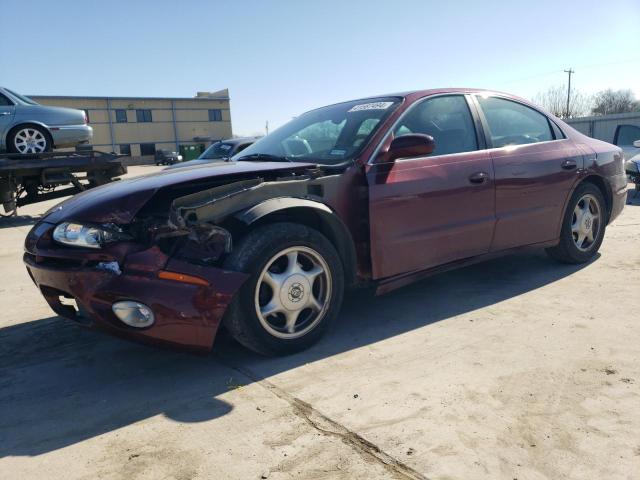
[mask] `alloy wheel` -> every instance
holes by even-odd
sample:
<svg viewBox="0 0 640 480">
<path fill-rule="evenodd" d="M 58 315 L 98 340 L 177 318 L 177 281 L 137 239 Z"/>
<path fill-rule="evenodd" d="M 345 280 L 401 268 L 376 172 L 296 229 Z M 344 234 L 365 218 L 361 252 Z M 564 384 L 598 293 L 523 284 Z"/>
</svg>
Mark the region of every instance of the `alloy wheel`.
<svg viewBox="0 0 640 480">
<path fill-rule="evenodd" d="M 572 218 L 571 229 L 574 242 L 577 248 L 581 251 L 586 251 L 590 249 L 596 241 L 600 232 L 602 215 L 600 205 L 596 197 L 590 194 L 586 194 L 580 198 L 575 207 Z"/>
<path fill-rule="evenodd" d="M 301 337 L 313 329 L 322 319 L 326 313 L 330 302 L 332 285 L 331 272 L 322 256 L 310 247 L 297 246 L 282 250 L 270 259 L 260 274 L 255 290 L 255 307 L 258 318 L 264 329 L 273 336 L 284 339 L 292 339 Z"/>
<path fill-rule="evenodd" d="M 14 145 L 17 152 L 22 154 L 37 153 L 41 153 L 45 151 L 47 147 L 47 140 L 44 134 L 36 128 L 23 128 L 16 133 L 14 137 Z"/>
</svg>

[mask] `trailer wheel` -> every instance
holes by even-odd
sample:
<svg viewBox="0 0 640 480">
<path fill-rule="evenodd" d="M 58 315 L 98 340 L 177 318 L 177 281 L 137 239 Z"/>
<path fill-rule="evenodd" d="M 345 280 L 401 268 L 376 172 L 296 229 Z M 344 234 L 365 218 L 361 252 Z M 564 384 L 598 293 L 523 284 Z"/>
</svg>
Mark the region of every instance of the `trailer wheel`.
<svg viewBox="0 0 640 480">
<path fill-rule="evenodd" d="M 24 191 L 21 187 L 10 180 L 4 179 L 0 179 L 0 217 L 5 218 L 17 216 L 17 201 Z"/>
<path fill-rule="evenodd" d="M 31 125 L 23 125 L 15 128 L 9 133 L 7 140 L 7 147 L 10 153 L 29 154 L 36 154 L 51 151 L 52 147 L 52 140 L 48 132 L 42 127 Z"/>
</svg>

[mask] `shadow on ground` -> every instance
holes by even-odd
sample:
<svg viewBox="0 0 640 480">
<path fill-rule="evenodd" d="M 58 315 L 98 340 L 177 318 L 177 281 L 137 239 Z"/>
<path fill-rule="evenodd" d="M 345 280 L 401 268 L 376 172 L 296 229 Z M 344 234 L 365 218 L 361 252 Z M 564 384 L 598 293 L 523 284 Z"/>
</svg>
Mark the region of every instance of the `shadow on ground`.
<svg viewBox="0 0 640 480">
<path fill-rule="evenodd" d="M 13 227 L 17 227 L 31 225 L 35 224 L 41 217 L 40 215 L 35 216 L 27 215 L 18 215 L 16 216 L 4 217 L 0 218 L 0 229 L 8 228 Z"/>
<path fill-rule="evenodd" d="M 217 418 L 229 412 L 233 407 L 217 397 L 237 385 L 252 382 L 238 370 L 254 372 L 254 378 L 266 378 L 299 366 L 367 345 L 471 311 L 483 315 L 482 308 L 536 289 L 572 274 L 582 267 L 556 264 L 540 252 L 510 256 L 436 276 L 382 297 L 373 298 L 364 291 L 349 295 L 336 325 L 320 343 L 306 352 L 283 358 L 262 358 L 243 349 L 223 335 L 210 356 L 200 356 L 142 346 L 85 329 L 58 317 L 51 317 L 0 329 L 0 457 L 11 455 L 38 455 L 88 439 L 161 413 L 177 422 L 198 422 Z"/>
</svg>

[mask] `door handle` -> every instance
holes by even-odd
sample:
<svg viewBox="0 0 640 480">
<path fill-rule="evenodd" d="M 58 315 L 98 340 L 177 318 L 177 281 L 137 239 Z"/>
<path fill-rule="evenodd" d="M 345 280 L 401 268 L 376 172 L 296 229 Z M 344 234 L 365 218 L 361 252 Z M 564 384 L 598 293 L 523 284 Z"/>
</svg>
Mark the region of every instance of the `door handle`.
<svg viewBox="0 0 640 480">
<path fill-rule="evenodd" d="M 489 179 L 489 174 L 485 172 L 477 172 L 469 176 L 469 181 L 474 184 L 481 184 L 485 182 Z"/>
<path fill-rule="evenodd" d="M 571 170 L 577 167 L 577 163 L 575 160 L 571 159 L 566 159 L 568 160 L 564 160 L 561 165 L 561 168 L 567 170 Z"/>
</svg>

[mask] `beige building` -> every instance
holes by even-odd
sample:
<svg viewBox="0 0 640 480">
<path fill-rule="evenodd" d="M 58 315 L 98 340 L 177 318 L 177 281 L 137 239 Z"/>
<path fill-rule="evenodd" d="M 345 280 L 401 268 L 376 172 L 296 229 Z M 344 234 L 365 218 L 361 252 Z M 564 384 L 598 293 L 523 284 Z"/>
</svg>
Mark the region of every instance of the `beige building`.
<svg viewBox="0 0 640 480">
<path fill-rule="evenodd" d="M 229 93 L 226 89 L 215 92 L 198 92 L 195 98 L 97 97 L 63 96 L 31 96 L 36 102 L 46 105 L 68 107 L 85 110 L 94 132 L 92 144 L 97 150 L 112 151 L 133 156 L 153 155 L 156 149 L 170 149 L 176 151 L 183 145 L 200 145 L 205 146 L 214 141 L 232 136 Z"/>
</svg>

